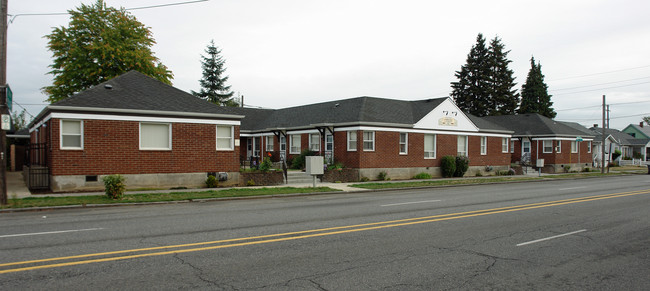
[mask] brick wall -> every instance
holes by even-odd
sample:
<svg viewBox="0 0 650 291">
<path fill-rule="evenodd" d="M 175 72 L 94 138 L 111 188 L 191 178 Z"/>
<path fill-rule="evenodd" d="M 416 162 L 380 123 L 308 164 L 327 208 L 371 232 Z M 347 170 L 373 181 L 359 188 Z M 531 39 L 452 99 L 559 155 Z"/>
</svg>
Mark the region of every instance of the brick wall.
<svg viewBox="0 0 650 291">
<path fill-rule="evenodd" d="M 84 136 L 84 143 L 83 150 L 60 150 L 59 119 L 53 119 L 47 124 L 52 133 L 50 137 L 51 141 L 51 175 L 99 175 L 119 173 L 126 174 L 177 173 L 210 172 L 235 172 L 239 170 L 239 148 L 235 147 L 235 151 L 216 151 L 216 125 L 204 124 L 172 123 L 172 150 L 139 150 L 139 121 L 83 120 Z M 239 137 L 239 127 L 235 125 L 235 137 Z"/>
<path fill-rule="evenodd" d="M 576 164 L 592 164 L 593 153 L 589 152 L 589 141 L 584 141 L 579 143 L 579 153 L 571 153 L 571 140 L 565 140 L 560 141 L 554 140 L 553 143 L 553 153 L 544 153 L 543 148 L 543 141 L 532 140 L 531 143 L 531 164 L 535 165 L 537 159 L 544 159 L 545 165 Z M 515 161 L 519 161 L 521 157 L 521 141 L 518 139 L 515 140 L 515 152 L 512 157 L 513 162 Z M 555 150 L 560 142 L 561 144 L 560 154 Z"/>
</svg>

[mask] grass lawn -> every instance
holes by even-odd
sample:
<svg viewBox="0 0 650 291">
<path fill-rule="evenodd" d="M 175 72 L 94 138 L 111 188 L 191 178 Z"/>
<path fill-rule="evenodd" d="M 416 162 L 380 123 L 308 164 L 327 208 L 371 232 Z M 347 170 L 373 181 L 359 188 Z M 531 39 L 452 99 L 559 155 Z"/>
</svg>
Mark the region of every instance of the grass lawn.
<svg viewBox="0 0 650 291">
<path fill-rule="evenodd" d="M 29 197 L 21 199 L 9 199 L 9 204 L 4 206 L 0 206 L 0 209 L 13 208 L 44 207 L 74 205 L 108 204 L 125 203 L 139 203 L 169 201 L 179 201 L 216 198 L 235 197 L 259 196 L 285 194 L 327 192 L 341 191 L 327 187 L 306 188 L 284 187 L 274 187 L 272 188 L 234 188 L 222 190 L 210 190 L 198 192 L 176 192 L 166 193 L 134 194 L 126 195 L 121 199 L 117 200 L 111 199 L 104 195 L 80 196 L 44 197 Z"/>
</svg>

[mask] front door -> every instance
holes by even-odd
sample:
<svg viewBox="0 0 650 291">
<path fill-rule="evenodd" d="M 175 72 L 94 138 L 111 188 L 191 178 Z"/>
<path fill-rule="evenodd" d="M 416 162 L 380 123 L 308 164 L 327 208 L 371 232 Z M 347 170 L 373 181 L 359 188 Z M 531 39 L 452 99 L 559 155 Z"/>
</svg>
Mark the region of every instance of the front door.
<svg viewBox="0 0 650 291">
<path fill-rule="evenodd" d="M 528 140 L 522 140 L 522 155 L 521 159 L 522 163 L 526 163 L 526 164 L 530 163 L 531 159 L 531 142 Z"/>
</svg>

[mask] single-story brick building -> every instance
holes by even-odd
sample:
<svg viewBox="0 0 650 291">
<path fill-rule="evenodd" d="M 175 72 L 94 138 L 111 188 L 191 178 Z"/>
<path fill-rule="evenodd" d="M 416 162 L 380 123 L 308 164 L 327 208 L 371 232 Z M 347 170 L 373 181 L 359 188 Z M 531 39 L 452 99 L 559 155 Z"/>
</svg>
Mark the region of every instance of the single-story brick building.
<svg viewBox="0 0 650 291">
<path fill-rule="evenodd" d="M 231 113 L 223 108 L 207 102 L 135 71 L 131 71 L 45 108 L 29 125 L 31 143 L 29 167 L 25 168 L 25 175 L 31 188 L 40 187 L 54 191 L 102 189 L 101 176 L 111 174 L 123 174 L 129 188 L 148 187 L 203 186 L 206 179 L 206 172 L 228 172 L 228 179 L 224 184 L 237 183 L 239 172 L 239 127 L 243 116 Z"/>
</svg>

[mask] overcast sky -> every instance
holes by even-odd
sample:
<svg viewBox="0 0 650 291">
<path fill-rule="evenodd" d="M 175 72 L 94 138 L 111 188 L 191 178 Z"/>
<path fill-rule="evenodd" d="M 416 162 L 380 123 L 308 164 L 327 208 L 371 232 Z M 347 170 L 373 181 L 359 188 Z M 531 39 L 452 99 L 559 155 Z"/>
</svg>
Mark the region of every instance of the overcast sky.
<svg viewBox="0 0 650 291">
<path fill-rule="evenodd" d="M 212 0 L 191 4 L 129 11 L 141 22 L 150 28 L 156 41 L 153 52 L 174 74 L 173 85 L 183 91 L 198 90 L 201 75 L 200 56 L 211 39 L 222 49 L 231 88 L 244 96 L 247 105 L 269 108 L 280 108 L 361 96 L 371 96 L 407 100 L 415 100 L 448 96 L 455 72 L 464 64 L 478 33 L 483 33 L 488 40 L 498 35 L 507 48 L 519 90 L 529 70 L 531 56 L 540 61 L 559 120 L 578 122 L 588 127 L 600 122 L 602 95 L 606 95 L 611 108 L 611 127 L 621 129 L 631 123 L 638 124 L 643 116 L 650 116 L 650 0 L 529 1 L 402 1 L 354 0 L 339 1 L 277 0 L 273 1 L 231 0 Z M 51 33 L 53 27 L 68 25 L 69 16 L 18 16 L 9 24 L 7 78 L 14 94 L 14 100 L 34 116 L 43 109 L 47 98 L 39 89 L 52 83 L 48 66 L 52 63 L 51 52 L 47 51 L 45 35 Z M 9 0 L 9 14 L 47 13 L 64 12 L 95 0 Z M 186 0 L 107 0 L 109 6 L 130 8 L 190 1 Z M 21 108 L 14 104 L 14 111 Z"/>
</svg>

